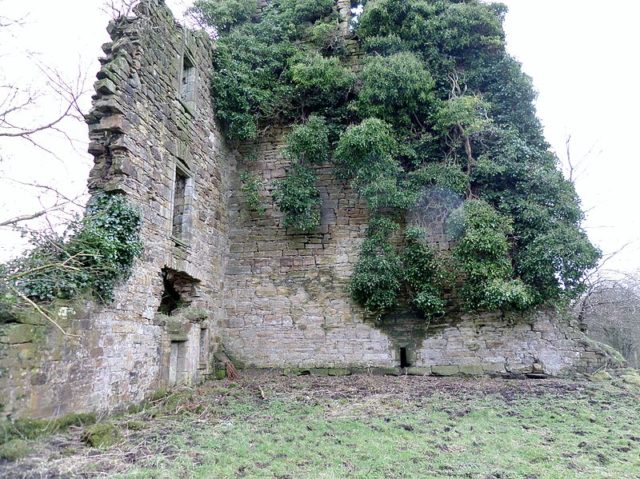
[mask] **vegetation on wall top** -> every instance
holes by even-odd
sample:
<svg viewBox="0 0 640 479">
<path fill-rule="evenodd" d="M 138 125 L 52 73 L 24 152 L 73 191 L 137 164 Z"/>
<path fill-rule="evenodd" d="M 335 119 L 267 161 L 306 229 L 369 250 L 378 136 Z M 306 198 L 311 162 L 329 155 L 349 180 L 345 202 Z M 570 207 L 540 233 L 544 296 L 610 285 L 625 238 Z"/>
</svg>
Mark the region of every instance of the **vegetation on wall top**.
<svg viewBox="0 0 640 479">
<path fill-rule="evenodd" d="M 357 69 L 349 67 L 337 6 L 333 0 L 271 0 L 258 16 L 255 0 L 198 0 L 192 11 L 218 30 L 212 90 L 216 112 L 231 140 L 253 141 L 268 124 L 291 125 L 286 152 L 292 164 L 288 177 L 276 184 L 275 200 L 285 214 L 285 225 L 301 231 L 311 231 L 319 224 L 319 198 L 312 164 L 332 161 L 336 174 L 366 200 L 372 217 L 352 283 L 352 297 L 378 316 L 395 307 L 403 295 L 427 315 L 443 313 L 446 294 L 452 290 L 467 310 L 500 309 L 526 309 L 546 302 L 562 300 L 579 292 L 584 273 L 595 265 L 599 255 L 580 226 L 583 216 L 574 187 L 562 175 L 545 139 L 534 106 L 535 93 L 531 81 L 505 49 L 504 5 L 471 0 L 368 0 L 351 29 L 363 56 Z M 451 213 L 448 227 L 454 247 L 448 252 L 435 252 L 426 244 L 424 232 L 410 227 L 401 235 L 407 213 L 432 188 L 444 189 L 460 197 L 462 206 Z"/>
<path fill-rule="evenodd" d="M 141 215 L 121 194 L 100 194 L 93 197 L 87 206 L 86 213 L 81 220 L 71 223 L 67 231 L 60 235 L 50 231 L 34 233 L 30 240 L 33 247 L 21 257 L 0 266 L 0 322 L 11 319 L 12 312 L 22 301 L 31 301 L 35 303 L 48 303 L 58 299 L 67 300 L 87 293 L 102 302 L 113 300 L 113 291 L 118 282 L 128 277 L 134 262 L 142 250 L 139 234 Z"/>
</svg>

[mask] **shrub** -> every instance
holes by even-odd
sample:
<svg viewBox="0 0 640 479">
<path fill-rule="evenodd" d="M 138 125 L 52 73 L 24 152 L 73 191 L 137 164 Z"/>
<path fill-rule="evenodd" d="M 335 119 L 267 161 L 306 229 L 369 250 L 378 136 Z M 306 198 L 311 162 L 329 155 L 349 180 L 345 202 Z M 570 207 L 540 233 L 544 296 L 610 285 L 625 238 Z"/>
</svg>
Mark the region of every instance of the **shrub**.
<svg viewBox="0 0 640 479">
<path fill-rule="evenodd" d="M 352 277 L 350 288 L 353 299 L 360 304 L 369 312 L 379 318 L 386 312 L 396 306 L 402 283 L 402 269 L 400 259 L 395 249 L 389 240 L 391 235 L 397 228 L 397 224 L 383 216 L 370 220 L 367 232 L 367 237 L 363 243 L 362 249 Z"/>
<path fill-rule="evenodd" d="M 409 174 L 409 180 L 414 189 L 419 191 L 421 187 L 431 185 L 446 189 L 458 194 L 463 195 L 467 193 L 470 185 L 470 178 L 461 170 L 459 166 L 439 163 L 430 163 L 419 168 Z"/>
<path fill-rule="evenodd" d="M 295 126 L 286 138 L 285 155 L 292 161 L 305 164 L 321 164 L 325 162 L 329 159 L 330 148 L 329 143 L 329 130 L 323 117 L 311 116 L 306 123 Z"/>
<path fill-rule="evenodd" d="M 424 242 L 425 232 L 420 227 L 410 227 L 405 234 L 405 246 L 401 257 L 403 268 L 403 278 L 408 286 L 411 298 L 415 306 L 427 316 L 444 314 L 444 303 L 442 290 L 445 280 L 445 275 L 434 251 Z"/>
<path fill-rule="evenodd" d="M 257 7 L 257 0 L 197 0 L 188 12 L 195 16 L 200 22 L 215 27 L 220 32 L 227 32 L 234 26 L 247 20 L 256 13 Z"/>
<path fill-rule="evenodd" d="M 393 54 L 388 57 L 374 56 L 368 61 L 364 68 L 361 76 L 362 86 L 358 94 L 356 107 L 362 118 L 373 117 L 379 118 L 395 125 L 400 125 L 404 126 L 412 123 L 416 117 L 423 117 L 427 109 L 433 100 L 433 93 L 434 81 L 422 62 L 415 54 L 407 52 Z"/>
<path fill-rule="evenodd" d="M 335 106 L 346 100 L 354 84 L 355 76 L 351 71 L 342 66 L 338 58 L 334 57 L 326 58 L 315 52 L 306 52 L 295 56 L 291 63 L 291 79 L 298 97 L 298 102 L 306 109 L 314 109 Z"/>
<path fill-rule="evenodd" d="M 301 164 L 295 164 L 285 178 L 276 182 L 274 194 L 275 202 L 284 214 L 284 226 L 302 232 L 310 232 L 320 224 L 320 199 L 318 190 L 316 186 L 316 178 L 312 170 Z"/>
</svg>

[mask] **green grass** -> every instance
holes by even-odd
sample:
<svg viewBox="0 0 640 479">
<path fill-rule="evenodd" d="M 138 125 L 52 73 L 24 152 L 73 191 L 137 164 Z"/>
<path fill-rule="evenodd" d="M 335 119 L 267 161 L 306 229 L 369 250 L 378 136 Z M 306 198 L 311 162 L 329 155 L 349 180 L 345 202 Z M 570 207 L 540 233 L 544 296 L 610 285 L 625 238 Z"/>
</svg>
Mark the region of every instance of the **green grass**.
<svg viewBox="0 0 640 479">
<path fill-rule="evenodd" d="M 292 378 L 262 376 L 240 380 L 239 385 L 224 381 L 194 391 L 171 396 L 145 407 L 141 413 L 120 418 L 125 445 L 119 444 L 116 450 L 88 453 L 81 451 L 75 456 L 58 459 L 60 468 L 75 460 L 77 474 L 109 470 L 114 477 L 125 478 L 382 478 L 579 478 L 640 478 L 640 390 L 627 385 L 580 383 L 561 381 L 500 381 L 420 378 L 402 377 Z M 133 421 L 145 421 L 146 428 L 126 428 Z M 57 463 L 49 461 L 54 471 Z"/>
</svg>

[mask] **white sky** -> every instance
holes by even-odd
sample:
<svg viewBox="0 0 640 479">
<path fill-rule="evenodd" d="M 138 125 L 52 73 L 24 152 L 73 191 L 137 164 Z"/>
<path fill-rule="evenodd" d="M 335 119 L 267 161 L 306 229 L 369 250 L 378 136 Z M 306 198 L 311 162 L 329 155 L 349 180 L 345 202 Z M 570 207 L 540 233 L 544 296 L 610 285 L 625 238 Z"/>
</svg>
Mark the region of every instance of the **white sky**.
<svg viewBox="0 0 640 479">
<path fill-rule="evenodd" d="M 627 243 L 632 243 L 609 264 L 613 267 L 628 271 L 640 268 L 640 220 L 635 208 L 639 203 L 635 196 L 640 175 L 640 159 L 635 139 L 639 136 L 640 90 L 636 84 L 640 75 L 640 29 L 636 24 L 640 14 L 640 4 L 630 0 L 505 0 L 510 9 L 506 23 L 508 50 L 523 63 L 524 69 L 532 77 L 539 94 L 537 105 L 548 140 L 563 159 L 567 135 L 572 136 L 572 156 L 577 167 L 576 184 L 588 214 L 585 226 L 592 240 L 607 254 Z M 100 45 L 109 40 L 105 30 L 109 15 L 102 7 L 104 0 L 0 0 L 0 16 L 24 19 L 24 26 L 0 33 L 0 77 L 41 91 L 46 89 L 41 76 L 25 52 L 36 52 L 41 62 L 58 70 L 69 80 L 75 79 L 78 67 L 89 76 L 86 87 L 89 92 L 99 65 Z M 0 219 L 37 209 L 38 203 L 31 192 L 7 182 L 7 177 L 55 185 L 71 195 L 82 192 L 92 160 L 86 153 L 86 125 L 66 124 L 75 143 L 74 147 L 60 137 L 42 137 L 57 153 L 58 159 L 18 143 L 0 142 Z M 0 261 L 20 248 L 15 235 L 0 231 Z M 38 108 L 28 113 L 39 120 L 58 107 L 57 103 L 43 99 Z M 182 12 L 190 2 L 186 0 L 169 0 L 169 4 L 176 13 Z M 83 97 L 82 108 L 87 112 L 90 105 L 90 93 Z"/>
</svg>

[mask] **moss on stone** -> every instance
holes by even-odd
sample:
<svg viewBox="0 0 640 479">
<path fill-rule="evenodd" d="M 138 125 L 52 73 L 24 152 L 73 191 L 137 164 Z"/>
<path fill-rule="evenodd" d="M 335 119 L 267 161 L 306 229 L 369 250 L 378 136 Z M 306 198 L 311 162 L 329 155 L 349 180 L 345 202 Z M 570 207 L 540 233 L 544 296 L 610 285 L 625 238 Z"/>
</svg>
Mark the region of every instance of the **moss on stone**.
<svg viewBox="0 0 640 479">
<path fill-rule="evenodd" d="M 480 364 L 474 364 L 470 365 L 459 365 L 459 374 L 465 376 L 480 376 L 484 374 L 484 367 Z"/>
<path fill-rule="evenodd" d="M 431 367 L 432 374 L 438 376 L 454 376 L 460 374 L 460 366 L 454 365 L 437 365 Z"/>
<path fill-rule="evenodd" d="M 121 440 L 122 436 L 117 426 L 110 423 L 101 423 L 88 427 L 82 435 L 83 442 L 92 447 L 99 448 L 107 448 L 115 444 Z"/>
<path fill-rule="evenodd" d="M 0 343 L 9 344 L 18 344 L 31 342 L 35 339 L 36 333 L 36 326 L 29 324 L 9 324 L 2 327 L 2 335 L 0 335 Z"/>
<path fill-rule="evenodd" d="M 95 414 L 79 413 L 75 413 L 52 419 L 20 419 L 13 421 L 5 421 L 0 424 L 0 444 L 6 443 L 14 439 L 35 439 L 40 437 L 65 431 L 72 426 L 84 426 L 96 423 L 96 418 Z"/>
<path fill-rule="evenodd" d="M 431 374 L 431 368 L 427 367 L 410 367 L 406 368 L 406 374 L 412 376 L 427 376 Z"/>
<path fill-rule="evenodd" d="M 632 386 L 640 387 L 640 374 L 637 373 L 639 372 L 634 371 L 632 372 L 628 372 L 622 375 L 621 378 L 623 381 L 625 383 Z"/>
<path fill-rule="evenodd" d="M 612 376 L 608 372 L 604 370 L 601 370 L 589 376 L 589 380 L 593 382 L 601 382 L 610 381 L 612 380 Z"/>
</svg>

